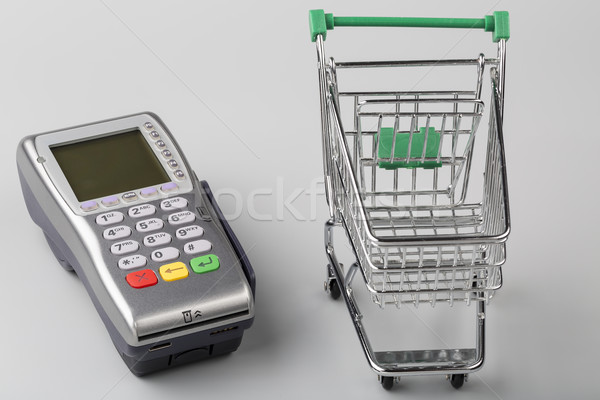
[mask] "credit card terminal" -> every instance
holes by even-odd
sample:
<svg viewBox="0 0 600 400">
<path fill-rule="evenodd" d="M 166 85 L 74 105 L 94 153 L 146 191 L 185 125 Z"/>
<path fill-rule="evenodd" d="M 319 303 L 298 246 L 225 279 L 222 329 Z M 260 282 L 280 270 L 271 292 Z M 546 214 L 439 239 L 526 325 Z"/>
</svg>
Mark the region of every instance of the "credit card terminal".
<svg viewBox="0 0 600 400">
<path fill-rule="evenodd" d="M 17 152 L 17 165 L 25 202 L 32 219 L 43 231 L 50 247 L 61 265 L 68 270 L 74 270 L 85 286 L 120 355 L 134 374 L 141 375 L 189 362 L 235 351 L 240 344 L 244 330 L 250 327 L 254 318 L 255 275 L 247 257 L 217 204 L 207 183 L 199 181 L 172 135 L 158 117 L 150 112 L 123 117 L 26 137 L 20 142 Z"/>
</svg>

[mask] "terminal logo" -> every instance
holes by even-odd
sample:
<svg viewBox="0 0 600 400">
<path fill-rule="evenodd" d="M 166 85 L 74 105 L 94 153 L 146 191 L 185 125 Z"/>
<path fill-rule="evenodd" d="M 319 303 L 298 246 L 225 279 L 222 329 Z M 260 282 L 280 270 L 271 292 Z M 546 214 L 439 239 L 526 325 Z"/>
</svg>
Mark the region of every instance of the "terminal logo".
<svg viewBox="0 0 600 400">
<path fill-rule="evenodd" d="M 184 320 L 185 323 L 189 323 L 192 322 L 192 314 L 191 310 L 187 310 L 182 312 Z"/>
<path fill-rule="evenodd" d="M 200 310 L 196 310 L 192 315 L 192 310 L 187 310 L 182 312 L 184 320 L 185 323 L 189 323 L 193 321 L 193 319 L 197 319 L 203 316 Z"/>
</svg>

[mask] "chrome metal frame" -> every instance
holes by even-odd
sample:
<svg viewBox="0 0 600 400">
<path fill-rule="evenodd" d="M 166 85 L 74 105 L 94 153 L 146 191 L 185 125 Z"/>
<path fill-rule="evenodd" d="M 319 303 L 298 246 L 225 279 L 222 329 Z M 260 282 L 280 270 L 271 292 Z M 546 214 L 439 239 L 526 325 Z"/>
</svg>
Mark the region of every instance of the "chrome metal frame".
<svg viewBox="0 0 600 400">
<path fill-rule="evenodd" d="M 331 218 L 325 225 L 325 245 L 329 263 L 326 289 L 333 280 L 337 281 L 366 356 L 373 370 L 382 377 L 409 374 L 470 373 L 482 367 L 485 350 L 485 307 L 494 293 L 502 284 L 501 266 L 505 260 L 505 242 L 511 229 L 502 126 L 506 40 L 499 40 L 497 58 L 486 58 L 482 55 L 475 59 L 465 60 L 374 61 L 344 62 L 326 61 L 323 38 L 319 34 L 316 39 L 321 107 L 323 152 L 326 193 Z M 429 303 L 433 306 L 439 303 L 476 302 L 476 343 L 475 348 L 376 352 L 368 339 L 352 289 L 353 280 L 359 270 L 374 302 L 380 306 Z M 474 91 L 339 92 L 337 70 L 343 68 L 366 68 L 431 66 L 440 67 L 477 66 L 477 79 Z M 484 113 L 484 104 L 481 100 L 483 77 L 487 65 L 490 72 L 492 91 L 482 200 L 467 203 L 474 142 L 479 122 Z M 384 121 L 393 121 L 394 130 L 393 145 L 397 134 L 410 134 L 408 149 L 404 158 L 394 157 L 393 146 L 387 162 L 434 161 L 442 166 L 424 172 L 418 168 L 402 170 L 407 188 L 401 188 L 400 170 L 388 171 L 379 167 L 378 140 Z M 419 118 L 425 121 L 425 133 L 434 125 L 441 138 L 438 153 L 434 158 L 426 158 L 427 132 L 421 155 L 413 157 L 410 149 L 413 134 L 419 130 Z M 337 226 L 343 226 L 357 259 L 345 275 L 334 251 L 333 229 Z M 343 96 L 353 98 L 353 129 L 345 130 L 342 125 L 340 100 Z M 432 188 L 423 189 L 417 182 L 419 175 L 432 175 Z M 380 189 L 378 177 L 393 174 L 391 188 Z M 363 118 L 376 118 L 377 131 L 363 129 Z M 448 106 L 444 111 L 422 110 L 428 104 Z M 408 120 L 409 129 L 402 129 L 402 120 Z M 451 145 L 443 147 L 444 137 L 451 141 Z M 462 119 L 468 120 L 467 128 L 461 128 Z M 446 187 L 439 186 L 445 178 Z"/>
</svg>

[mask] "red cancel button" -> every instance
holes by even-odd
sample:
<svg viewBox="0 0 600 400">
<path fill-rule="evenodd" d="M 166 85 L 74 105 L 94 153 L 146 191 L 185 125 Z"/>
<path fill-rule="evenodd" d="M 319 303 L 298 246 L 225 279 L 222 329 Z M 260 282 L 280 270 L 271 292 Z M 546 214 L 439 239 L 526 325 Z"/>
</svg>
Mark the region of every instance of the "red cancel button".
<svg viewBox="0 0 600 400">
<path fill-rule="evenodd" d="M 156 275 L 152 270 L 148 269 L 137 271 L 129 273 L 126 277 L 126 279 L 130 286 L 137 289 L 155 285 L 158 281 Z"/>
</svg>

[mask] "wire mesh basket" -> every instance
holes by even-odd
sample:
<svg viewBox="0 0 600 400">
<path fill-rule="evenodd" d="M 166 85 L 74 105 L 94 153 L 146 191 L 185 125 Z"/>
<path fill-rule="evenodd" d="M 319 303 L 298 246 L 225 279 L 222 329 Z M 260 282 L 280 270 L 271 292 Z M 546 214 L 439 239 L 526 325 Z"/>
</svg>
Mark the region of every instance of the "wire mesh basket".
<svg viewBox="0 0 600 400">
<path fill-rule="evenodd" d="M 473 59 L 381 62 L 351 62 L 337 63 L 331 57 L 324 67 L 326 112 L 324 138 L 329 200 L 333 206 L 333 216 L 344 223 L 373 299 L 378 305 L 428 302 L 433 305 L 439 302 L 454 303 L 457 299 L 466 302 L 483 297 L 488 300 L 501 285 L 501 266 L 505 259 L 504 242 L 508 233 L 508 207 L 504 173 L 498 122 L 493 105 L 487 109 L 481 98 L 483 80 L 487 70 L 496 86 L 500 59 L 481 56 Z M 439 68 L 476 68 L 471 90 L 420 91 L 340 91 L 338 71 L 344 69 L 395 69 L 400 75 L 403 69 L 416 67 Z M 484 167 L 483 189 L 471 190 L 469 183 L 475 143 L 482 117 L 489 121 L 487 156 Z M 352 124 L 344 126 L 343 120 L 349 114 Z M 481 197 L 467 196 L 475 191 L 479 193 Z"/>
</svg>

